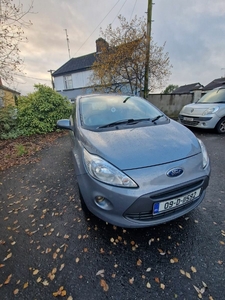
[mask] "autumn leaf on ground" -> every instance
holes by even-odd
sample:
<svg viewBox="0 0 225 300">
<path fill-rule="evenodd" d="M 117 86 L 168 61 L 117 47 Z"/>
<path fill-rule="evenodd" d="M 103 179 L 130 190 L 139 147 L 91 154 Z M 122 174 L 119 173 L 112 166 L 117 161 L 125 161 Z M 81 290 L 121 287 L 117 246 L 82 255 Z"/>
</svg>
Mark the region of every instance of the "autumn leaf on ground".
<svg viewBox="0 0 225 300">
<path fill-rule="evenodd" d="M 195 267 L 193 266 L 191 266 L 191 271 L 194 273 L 198 272 L 197 271 Z"/>
<path fill-rule="evenodd" d="M 134 277 L 133 277 L 129 279 L 129 283 L 132 284 L 134 283 Z"/>
<path fill-rule="evenodd" d="M 49 284 L 50 283 L 46 280 L 45 280 L 41 283 L 45 286 L 48 286 Z"/>
<path fill-rule="evenodd" d="M 160 279 L 157 277 L 153 279 L 156 281 L 154 282 L 160 283 Z"/>
<path fill-rule="evenodd" d="M 80 259 L 78 257 L 75 259 L 76 263 L 78 263 Z"/>
<path fill-rule="evenodd" d="M 4 283 L 5 285 L 9 283 L 11 279 L 12 275 L 11 273 L 7 278 Z"/>
<path fill-rule="evenodd" d="M 12 253 L 11 252 L 2 260 L 5 261 L 12 257 Z"/>
<path fill-rule="evenodd" d="M 40 270 L 36 269 L 33 271 L 33 275 L 37 275 L 39 271 Z"/>
<path fill-rule="evenodd" d="M 63 286 L 61 286 L 58 291 L 53 293 L 53 296 L 57 297 L 58 296 L 66 296 L 66 289 L 65 291 Z"/>
<path fill-rule="evenodd" d="M 141 266 L 142 264 L 142 260 L 140 259 L 138 259 L 136 264 L 138 265 L 136 266 Z"/>
<path fill-rule="evenodd" d="M 151 284 L 148 282 L 147 282 L 146 286 L 149 290 L 151 288 Z"/>
<path fill-rule="evenodd" d="M 0 268 L 1 268 L 5 266 L 4 264 L 0 264 Z"/>
<path fill-rule="evenodd" d="M 106 293 L 109 289 L 109 286 L 108 285 L 104 279 L 101 279 L 100 284 L 100 285 L 103 289 Z"/>
<path fill-rule="evenodd" d="M 15 289 L 13 293 L 15 295 L 17 295 L 19 293 L 19 289 Z"/>
<path fill-rule="evenodd" d="M 25 284 L 24 282 L 23 289 L 26 289 L 28 286 L 28 282 L 26 282 Z"/>
<path fill-rule="evenodd" d="M 104 271 L 105 273 L 104 269 L 100 270 L 96 273 L 96 276 L 101 275 L 99 276 L 104 277 Z"/>
<path fill-rule="evenodd" d="M 171 260 L 170 258 L 170 263 L 177 263 L 179 261 L 178 258 L 172 258 Z"/>
<path fill-rule="evenodd" d="M 61 264 L 60 269 L 59 267 L 59 271 L 62 271 L 63 267 L 64 269 L 65 264 Z"/>
<path fill-rule="evenodd" d="M 158 248 L 158 250 L 160 254 L 161 255 L 165 255 L 166 254 L 163 250 Z"/>
<path fill-rule="evenodd" d="M 150 266 L 149 268 L 146 269 L 146 272 L 150 272 L 151 270 Z"/>
<path fill-rule="evenodd" d="M 162 282 L 160 285 L 160 288 L 164 290 L 165 288 L 165 286 Z"/>
</svg>

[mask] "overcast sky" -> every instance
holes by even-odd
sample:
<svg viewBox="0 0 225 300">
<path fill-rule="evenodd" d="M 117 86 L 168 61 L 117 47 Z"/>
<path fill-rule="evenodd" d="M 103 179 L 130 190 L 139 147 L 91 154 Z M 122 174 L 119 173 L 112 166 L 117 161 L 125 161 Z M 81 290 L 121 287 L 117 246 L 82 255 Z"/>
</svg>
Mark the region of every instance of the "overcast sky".
<svg viewBox="0 0 225 300">
<path fill-rule="evenodd" d="M 34 0 L 33 14 L 28 15 L 33 24 L 30 28 L 25 30 L 25 35 L 28 39 L 28 43 L 20 44 L 21 54 L 24 61 L 24 67 L 25 77 L 21 76 L 16 77 L 17 84 L 11 87 L 15 88 L 24 95 L 33 91 L 34 83 L 41 83 L 51 86 L 49 69 L 56 70 L 69 60 L 65 28 L 68 34 L 71 57 L 77 57 L 91 53 L 96 51 L 95 40 L 100 37 L 100 27 L 105 29 L 110 22 L 114 28 L 119 25 L 117 18 L 119 14 L 125 16 L 128 21 L 136 15 L 139 17 L 146 16 L 148 0 Z M 198 82 L 205 85 L 217 78 L 225 76 L 225 0 L 191 0 L 187 1 L 177 0 L 155 0 L 152 12 L 152 35 L 155 42 L 161 47 L 166 41 L 165 52 L 169 53 L 170 61 L 173 66 L 171 75 L 165 87 L 169 84 L 183 85 Z M 20 0 L 25 6 L 30 4 L 30 0 Z"/>
</svg>

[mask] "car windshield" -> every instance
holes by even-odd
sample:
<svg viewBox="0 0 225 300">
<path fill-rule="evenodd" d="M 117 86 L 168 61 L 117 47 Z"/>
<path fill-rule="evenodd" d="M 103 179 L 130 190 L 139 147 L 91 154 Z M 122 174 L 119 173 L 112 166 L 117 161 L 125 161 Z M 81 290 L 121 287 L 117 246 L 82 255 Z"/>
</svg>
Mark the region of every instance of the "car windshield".
<svg viewBox="0 0 225 300">
<path fill-rule="evenodd" d="M 220 88 L 222 89 L 216 89 L 211 91 L 206 94 L 201 98 L 199 99 L 197 103 L 215 103 L 225 103 L 225 88 Z"/>
<path fill-rule="evenodd" d="M 154 122 L 159 119 L 163 116 L 161 112 L 153 106 L 147 101 L 141 98 L 136 96 L 132 96 L 114 95 L 106 94 L 108 95 L 101 95 L 87 96 L 81 97 L 79 102 L 81 122 L 83 126 L 91 128 L 104 128 L 116 126 L 121 125 L 130 125 L 152 121 Z"/>
</svg>

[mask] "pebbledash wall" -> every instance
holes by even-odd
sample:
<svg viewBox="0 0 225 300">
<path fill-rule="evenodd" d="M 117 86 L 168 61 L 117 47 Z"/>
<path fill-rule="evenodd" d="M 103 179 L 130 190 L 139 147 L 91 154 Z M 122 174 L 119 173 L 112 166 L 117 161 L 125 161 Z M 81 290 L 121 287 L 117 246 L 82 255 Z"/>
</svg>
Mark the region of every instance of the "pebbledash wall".
<svg viewBox="0 0 225 300">
<path fill-rule="evenodd" d="M 190 103 L 193 103 L 194 99 L 194 98 L 193 94 L 180 94 L 182 95 L 174 94 L 149 94 L 148 99 L 149 103 L 150 102 L 171 118 L 176 119 L 178 118 L 179 113 L 184 105 L 186 105 Z"/>
</svg>

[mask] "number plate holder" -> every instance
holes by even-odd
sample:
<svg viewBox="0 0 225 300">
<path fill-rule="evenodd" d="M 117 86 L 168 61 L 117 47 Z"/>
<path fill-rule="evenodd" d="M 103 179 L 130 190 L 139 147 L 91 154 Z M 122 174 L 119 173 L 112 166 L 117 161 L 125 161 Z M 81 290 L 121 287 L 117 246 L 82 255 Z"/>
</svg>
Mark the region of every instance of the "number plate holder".
<svg viewBox="0 0 225 300">
<path fill-rule="evenodd" d="M 179 197 L 178 197 L 168 200 L 160 202 L 154 203 L 153 210 L 153 215 L 156 215 L 164 212 L 169 211 L 184 205 L 195 200 L 195 199 L 199 197 L 201 190 L 201 188 L 199 188 L 199 189 Z"/>
</svg>

